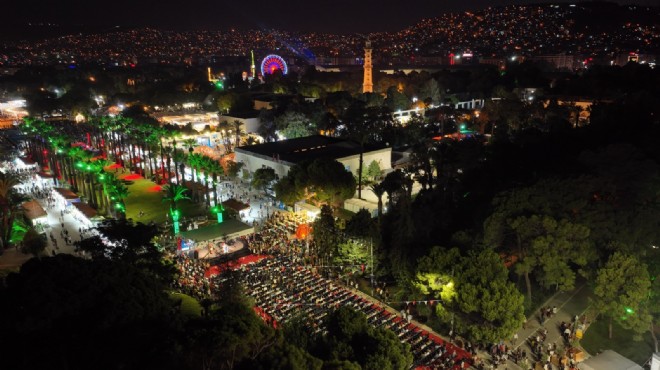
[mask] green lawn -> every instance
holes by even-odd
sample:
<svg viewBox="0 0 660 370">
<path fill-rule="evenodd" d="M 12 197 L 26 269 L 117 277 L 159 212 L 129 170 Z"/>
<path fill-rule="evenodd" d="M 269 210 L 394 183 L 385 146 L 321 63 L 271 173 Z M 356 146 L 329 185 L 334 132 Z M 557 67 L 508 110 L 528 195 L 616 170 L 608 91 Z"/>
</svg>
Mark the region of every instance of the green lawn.
<svg viewBox="0 0 660 370">
<path fill-rule="evenodd" d="M 182 300 L 181 307 L 181 313 L 186 316 L 194 316 L 198 317 L 201 316 L 202 307 L 198 301 L 194 298 L 190 296 L 181 293 L 173 292 L 169 292 L 169 295 L 172 301 L 176 301 L 180 299 Z"/>
<path fill-rule="evenodd" d="M 133 184 L 128 185 L 129 195 L 125 200 L 126 208 L 126 219 L 132 218 L 136 222 L 148 223 L 152 221 L 158 224 L 165 223 L 169 209 L 169 202 L 162 202 L 164 192 L 160 191 L 160 187 L 150 180 L 142 179 L 137 179 Z M 203 205 L 194 203 L 189 200 L 180 201 L 178 205 L 183 217 L 193 217 L 203 215 L 207 213 Z M 139 215 L 140 211 L 144 212 L 143 216 Z"/>
<path fill-rule="evenodd" d="M 653 352 L 653 341 L 649 332 L 644 333 L 642 341 L 637 342 L 632 339 L 633 335 L 633 331 L 624 329 L 615 322 L 613 324 L 613 336 L 611 340 L 608 337 L 608 319 L 604 318 L 596 321 L 590 325 L 580 343 L 589 354 L 594 355 L 600 351 L 609 349 L 613 350 L 639 364 L 642 365 L 650 358 Z"/>
</svg>

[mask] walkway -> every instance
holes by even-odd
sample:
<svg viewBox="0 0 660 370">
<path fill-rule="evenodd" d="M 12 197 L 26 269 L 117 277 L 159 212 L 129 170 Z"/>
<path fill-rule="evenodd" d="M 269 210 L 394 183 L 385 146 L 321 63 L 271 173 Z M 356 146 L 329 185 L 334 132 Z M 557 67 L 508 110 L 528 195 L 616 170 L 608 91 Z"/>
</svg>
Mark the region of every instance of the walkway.
<svg viewBox="0 0 660 370">
<path fill-rule="evenodd" d="M 547 349 L 548 344 L 555 343 L 560 351 L 564 349 L 565 343 L 560 331 L 560 326 L 562 322 L 574 322 L 576 316 L 581 317 L 589 305 L 589 292 L 586 284 L 582 284 L 573 291 L 565 292 L 559 292 L 546 301 L 543 307 L 557 307 L 557 313 L 548 319 L 546 318 L 544 322 L 540 322 L 540 311 L 537 310 L 532 317 L 528 319 L 525 327 L 518 331 L 518 341 L 515 343 L 510 343 L 513 350 L 520 348 L 524 349 L 527 353 L 530 360 L 532 359 L 532 350 L 529 344 L 529 339 L 537 333 L 540 329 L 544 328 L 548 330 L 547 339 L 543 342 Z M 524 369 L 508 359 L 507 364 L 507 369 Z"/>
</svg>

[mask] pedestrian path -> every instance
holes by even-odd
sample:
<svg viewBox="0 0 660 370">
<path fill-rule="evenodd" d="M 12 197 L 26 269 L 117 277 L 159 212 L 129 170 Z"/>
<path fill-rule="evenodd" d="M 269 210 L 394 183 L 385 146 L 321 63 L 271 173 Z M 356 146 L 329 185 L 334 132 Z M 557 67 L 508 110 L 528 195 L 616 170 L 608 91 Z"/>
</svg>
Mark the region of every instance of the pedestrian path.
<svg viewBox="0 0 660 370">
<path fill-rule="evenodd" d="M 549 318 L 545 317 L 543 321 L 539 310 L 536 311 L 533 316 L 528 319 L 526 324 L 522 329 L 517 332 L 519 341 L 511 343 L 511 348 L 515 350 L 520 348 L 526 352 L 530 360 L 533 360 L 532 349 L 530 344 L 539 331 L 547 330 L 547 335 L 544 344 L 544 353 L 547 353 L 548 344 L 555 344 L 558 351 L 562 351 L 565 347 L 566 343 L 562 335 L 560 327 L 562 322 L 567 323 L 572 323 L 576 321 L 576 315 L 582 321 L 581 316 L 587 308 L 589 304 L 589 291 L 586 284 L 582 284 L 572 291 L 566 292 L 560 292 L 552 296 L 541 308 L 549 308 L 556 307 L 558 312 Z M 507 362 L 507 369 L 522 369 L 527 370 L 513 362 L 511 356 Z M 545 357 L 541 359 L 545 362 Z"/>
</svg>

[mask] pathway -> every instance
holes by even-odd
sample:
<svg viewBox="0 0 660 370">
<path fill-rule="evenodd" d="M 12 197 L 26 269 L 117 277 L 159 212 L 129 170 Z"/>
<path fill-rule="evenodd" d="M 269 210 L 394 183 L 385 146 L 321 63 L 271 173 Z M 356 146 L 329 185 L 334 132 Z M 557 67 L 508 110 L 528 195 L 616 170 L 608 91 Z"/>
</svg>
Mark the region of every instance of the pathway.
<svg viewBox="0 0 660 370">
<path fill-rule="evenodd" d="M 559 292 L 546 301 L 543 307 L 557 307 L 557 313 L 543 322 L 540 322 L 540 313 L 538 310 L 534 313 L 533 317 L 529 318 L 524 328 L 518 330 L 518 341 L 515 343 L 510 343 L 513 350 L 521 348 L 527 352 L 529 360 L 533 357 L 531 348 L 529 345 L 529 339 L 536 334 L 539 329 L 546 328 L 548 332 L 544 345 L 546 346 L 551 343 L 556 343 L 557 347 L 560 351 L 564 348 L 565 343 L 560 332 L 560 324 L 563 322 L 573 322 L 576 316 L 581 316 L 585 311 L 589 304 L 589 297 L 590 293 L 586 284 L 582 284 L 573 291 L 565 292 Z M 507 369 L 524 369 L 508 359 L 507 364 Z"/>
</svg>

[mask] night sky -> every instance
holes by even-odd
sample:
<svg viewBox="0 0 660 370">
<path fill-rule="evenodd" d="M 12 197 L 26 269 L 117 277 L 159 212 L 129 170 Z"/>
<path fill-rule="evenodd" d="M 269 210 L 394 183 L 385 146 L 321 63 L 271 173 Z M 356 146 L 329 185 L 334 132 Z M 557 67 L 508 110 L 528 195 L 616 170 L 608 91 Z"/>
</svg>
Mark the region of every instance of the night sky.
<svg viewBox="0 0 660 370">
<path fill-rule="evenodd" d="M 446 12 L 476 9 L 513 3 L 529 3 L 534 1 L 492 0 L 464 0 L 458 1 L 436 0 L 398 0 L 394 1 L 372 0 L 289 0 L 285 1 L 269 0 L 236 1 L 218 0 L 106 0 L 15 0 L 3 5 L 3 22 L 21 23 L 32 22 L 50 22 L 65 25 L 76 24 L 106 26 L 153 26 L 170 29 L 227 29 L 233 27 L 244 29 L 273 28 L 295 31 L 311 31 L 341 33 L 387 31 L 399 30 L 413 24 L 422 18 L 430 18 Z M 620 0 L 619 3 L 631 3 L 657 5 L 660 0 Z"/>
</svg>

